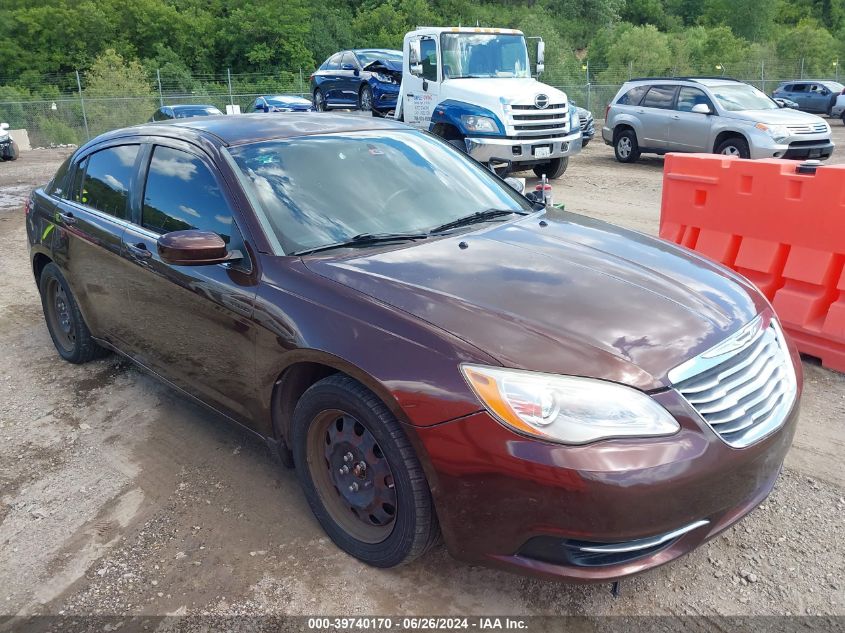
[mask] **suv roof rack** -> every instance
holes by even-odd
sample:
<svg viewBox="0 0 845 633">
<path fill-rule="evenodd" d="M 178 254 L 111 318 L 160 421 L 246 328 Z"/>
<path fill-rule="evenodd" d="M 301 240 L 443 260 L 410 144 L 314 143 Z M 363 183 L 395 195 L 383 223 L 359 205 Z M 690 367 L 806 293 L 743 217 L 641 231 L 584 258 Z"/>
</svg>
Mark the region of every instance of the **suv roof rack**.
<svg viewBox="0 0 845 633">
<path fill-rule="evenodd" d="M 639 77 L 630 79 L 626 81 L 660 81 L 671 80 L 694 81 L 705 79 L 731 81 L 740 83 L 744 83 L 742 81 L 731 77 L 721 76 L 665 76 L 661 77 Z"/>
</svg>

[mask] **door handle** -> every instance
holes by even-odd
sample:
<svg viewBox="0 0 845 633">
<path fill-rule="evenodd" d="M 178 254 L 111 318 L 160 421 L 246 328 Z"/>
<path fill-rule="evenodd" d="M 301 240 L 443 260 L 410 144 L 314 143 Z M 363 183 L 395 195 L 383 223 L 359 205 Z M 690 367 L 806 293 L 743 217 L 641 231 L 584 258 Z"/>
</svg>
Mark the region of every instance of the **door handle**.
<svg viewBox="0 0 845 633">
<path fill-rule="evenodd" d="M 678 115 L 674 115 L 671 117 L 675 120 L 680 120 L 680 116 Z"/>
<path fill-rule="evenodd" d="M 146 245 L 142 242 L 135 244 L 128 244 L 126 245 L 130 252 L 135 256 L 142 259 L 148 259 L 152 257 L 152 252 L 147 249 Z"/>
<path fill-rule="evenodd" d="M 59 212 L 59 216 L 64 224 L 71 225 L 76 223 L 77 219 L 72 212 L 68 211 L 66 212 L 62 211 Z"/>
</svg>

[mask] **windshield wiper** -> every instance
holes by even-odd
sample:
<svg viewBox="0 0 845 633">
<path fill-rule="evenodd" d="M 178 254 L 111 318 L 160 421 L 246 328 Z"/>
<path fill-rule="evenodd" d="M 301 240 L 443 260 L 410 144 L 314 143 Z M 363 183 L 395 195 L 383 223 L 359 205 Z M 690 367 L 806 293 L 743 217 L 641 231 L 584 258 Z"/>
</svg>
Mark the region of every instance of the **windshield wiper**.
<svg viewBox="0 0 845 633">
<path fill-rule="evenodd" d="M 501 216 L 517 214 L 520 215 L 526 215 L 530 212 L 524 211 L 493 208 L 475 212 L 471 214 L 440 225 L 433 228 L 429 231 L 429 234 L 436 234 L 450 229 L 487 221 Z"/>
<path fill-rule="evenodd" d="M 291 255 L 299 256 L 332 249 L 343 248 L 351 248 L 391 242 L 421 239 L 427 239 L 428 233 L 361 233 L 347 240 L 307 249 L 305 249 L 291 253 Z"/>
</svg>

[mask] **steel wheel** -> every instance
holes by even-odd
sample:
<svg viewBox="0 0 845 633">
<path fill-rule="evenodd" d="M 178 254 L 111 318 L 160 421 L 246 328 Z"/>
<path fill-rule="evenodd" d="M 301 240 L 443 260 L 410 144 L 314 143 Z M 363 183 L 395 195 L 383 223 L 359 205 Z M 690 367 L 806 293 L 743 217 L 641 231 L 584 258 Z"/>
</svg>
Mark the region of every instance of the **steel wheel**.
<svg viewBox="0 0 845 633">
<path fill-rule="evenodd" d="M 309 471 L 321 500 L 334 521 L 351 536 L 365 543 L 378 543 L 384 541 L 393 531 L 398 504 L 393 474 L 387 459 L 370 431 L 354 417 L 342 411 L 334 409 L 320 412 L 310 426 L 307 439 L 307 459 Z"/>
<path fill-rule="evenodd" d="M 50 278 L 47 284 L 47 294 L 45 303 L 49 324 L 57 342 L 68 354 L 74 350 L 76 341 L 72 314 L 69 299 L 62 284 L 56 278 Z"/>
</svg>

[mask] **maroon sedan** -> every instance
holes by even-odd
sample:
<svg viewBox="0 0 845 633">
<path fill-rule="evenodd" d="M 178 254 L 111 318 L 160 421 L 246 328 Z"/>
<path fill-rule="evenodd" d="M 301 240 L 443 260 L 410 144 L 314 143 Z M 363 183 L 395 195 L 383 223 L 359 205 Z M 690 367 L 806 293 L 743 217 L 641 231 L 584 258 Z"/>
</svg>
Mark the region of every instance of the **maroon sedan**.
<svg viewBox="0 0 845 633">
<path fill-rule="evenodd" d="M 109 350 L 121 353 L 169 384 L 262 437 L 287 465 L 295 465 L 309 505 L 336 545 L 370 565 L 389 567 L 413 560 L 435 544 L 441 531 L 450 551 L 461 559 L 573 581 L 612 580 L 651 568 L 683 555 L 738 520 L 764 499 L 774 485 L 796 427 L 801 366 L 764 297 L 743 278 L 682 248 L 592 219 L 535 205 L 485 168 L 436 138 L 397 123 L 342 115 L 194 118 L 109 132 L 78 149 L 47 186 L 34 192 L 26 207 L 32 265 L 50 334 L 61 357 L 83 363 Z"/>
</svg>

